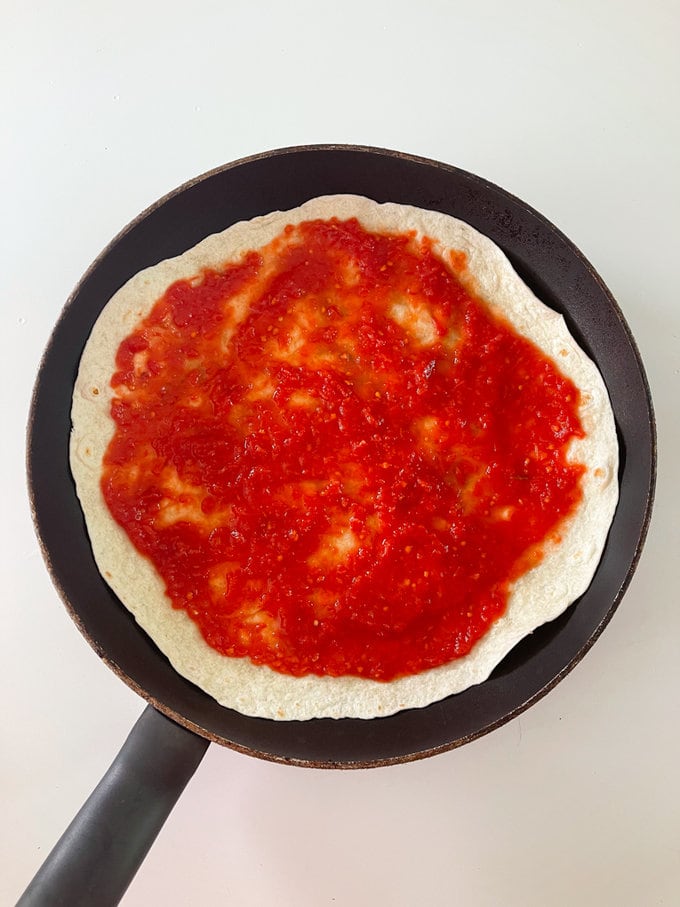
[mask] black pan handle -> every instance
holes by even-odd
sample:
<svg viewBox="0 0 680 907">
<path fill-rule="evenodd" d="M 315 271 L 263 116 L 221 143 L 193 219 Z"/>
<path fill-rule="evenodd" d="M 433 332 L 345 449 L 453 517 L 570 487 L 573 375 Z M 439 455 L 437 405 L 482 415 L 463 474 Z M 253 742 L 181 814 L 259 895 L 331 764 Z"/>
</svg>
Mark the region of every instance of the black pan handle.
<svg viewBox="0 0 680 907">
<path fill-rule="evenodd" d="M 16 907 L 74 907 L 108 907 L 118 904 L 182 792 L 203 758 L 209 742 L 168 719 L 149 705 L 136 723 L 121 750 L 103 778 L 57 843 L 19 901 Z"/>
</svg>

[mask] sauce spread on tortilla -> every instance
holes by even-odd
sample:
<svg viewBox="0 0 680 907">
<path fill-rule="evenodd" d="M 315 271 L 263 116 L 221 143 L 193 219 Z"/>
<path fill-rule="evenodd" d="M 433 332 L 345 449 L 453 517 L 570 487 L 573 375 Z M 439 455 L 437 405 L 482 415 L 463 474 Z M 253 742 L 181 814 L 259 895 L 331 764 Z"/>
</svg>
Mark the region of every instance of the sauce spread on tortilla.
<svg viewBox="0 0 680 907">
<path fill-rule="evenodd" d="M 511 584 L 541 558 L 542 545 L 558 537 L 560 523 L 580 501 L 582 466 L 567 461 L 566 448 L 582 431 L 577 414 L 578 390 L 551 362 L 466 289 L 464 255 L 443 263 L 427 238 L 366 232 L 356 220 L 329 220 L 288 227 L 273 243 L 219 269 L 173 284 L 118 350 L 112 413 L 117 429 L 105 456 L 102 487 L 109 509 L 139 550 L 155 564 L 175 608 L 185 609 L 214 649 L 290 674 L 356 675 L 381 680 L 420 672 L 466 655 L 504 610 Z"/>
</svg>

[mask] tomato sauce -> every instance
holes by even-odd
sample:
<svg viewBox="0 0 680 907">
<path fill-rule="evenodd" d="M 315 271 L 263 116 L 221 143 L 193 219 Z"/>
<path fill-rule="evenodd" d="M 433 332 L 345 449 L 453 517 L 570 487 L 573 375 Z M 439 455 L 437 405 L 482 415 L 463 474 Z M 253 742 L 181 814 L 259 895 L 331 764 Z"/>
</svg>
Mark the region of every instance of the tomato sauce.
<svg viewBox="0 0 680 907">
<path fill-rule="evenodd" d="M 565 456 L 571 440 L 583 435 L 577 412 L 579 390 L 531 343 L 520 336 L 466 288 L 464 255 L 443 263 L 426 238 L 367 232 L 354 220 L 330 220 L 289 227 L 270 246 L 171 286 L 117 352 L 112 409 L 116 430 L 105 457 L 101 487 L 109 508 L 141 554 L 153 561 L 174 607 L 186 610 L 214 650 L 289 674 L 354 675 L 383 680 L 420 672 L 466 655 L 505 609 L 512 582 L 541 559 L 542 548 L 580 501 L 582 467 Z"/>
</svg>

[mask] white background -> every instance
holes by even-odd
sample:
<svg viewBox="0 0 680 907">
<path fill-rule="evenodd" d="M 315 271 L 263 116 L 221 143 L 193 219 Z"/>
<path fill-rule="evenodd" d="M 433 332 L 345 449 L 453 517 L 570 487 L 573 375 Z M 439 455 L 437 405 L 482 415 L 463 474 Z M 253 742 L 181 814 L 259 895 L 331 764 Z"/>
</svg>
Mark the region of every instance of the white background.
<svg viewBox="0 0 680 907">
<path fill-rule="evenodd" d="M 325 142 L 373 144 L 443 160 L 486 177 L 538 208 L 584 251 L 619 301 L 645 359 L 659 421 L 660 467 L 656 509 L 644 556 L 628 593 L 611 624 L 585 660 L 548 696 L 519 718 L 469 746 L 423 762 L 364 772 L 317 771 L 272 765 L 212 745 L 124 899 L 124 906 L 230 904 L 358 907 L 462 904 L 468 907 L 677 905 L 680 888 L 680 796 L 678 534 L 680 315 L 678 292 L 680 17 L 677 2 L 541 2 L 302 2 L 243 4 L 220 2 L 3 2 L 0 38 L 0 219 L 2 564 L 0 904 L 13 903 L 114 756 L 144 704 L 100 662 L 73 626 L 50 583 L 33 534 L 24 480 L 24 431 L 31 389 L 42 350 L 68 293 L 100 249 L 139 211 L 187 179 L 238 157 L 286 145 Z"/>
</svg>

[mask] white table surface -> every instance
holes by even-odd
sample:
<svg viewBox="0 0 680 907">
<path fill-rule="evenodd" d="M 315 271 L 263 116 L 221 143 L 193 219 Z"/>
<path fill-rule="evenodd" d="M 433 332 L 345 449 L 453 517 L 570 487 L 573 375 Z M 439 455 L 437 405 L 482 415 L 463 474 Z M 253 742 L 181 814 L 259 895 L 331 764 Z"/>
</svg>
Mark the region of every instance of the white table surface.
<svg viewBox="0 0 680 907">
<path fill-rule="evenodd" d="M 538 208 L 571 238 L 598 269 L 625 313 L 646 363 L 658 417 L 660 460 L 657 502 L 648 541 L 633 583 L 609 627 L 582 663 L 547 697 L 503 728 L 461 749 L 417 763 L 357 773 L 280 767 L 212 745 L 123 900 L 124 906 L 221 904 L 361 907 L 459 904 L 474 907 L 546 905 L 668 905 L 680 903 L 680 640 L 678 497 L 680 361 L 679 245 L 680 21 L 678 2 L 540 2 L 355 2 L 332 3 L 119 2 L 41 4 L 4 2 L 0 49 L 2 135 L 0 162 L 2 430 L 2 695 L 0 903 L 12 905 L 114 756 L 144 704 L 102 664 L 74 628 L 48 578 L 32 528 L 24 480 L 24 433 L 30 394 L 42 350 L 71 287 L 107 242 L 144 207 L 189 178 L 241 156 L 288 145 L 325 142 L 372 144 L 439 159 L 486 177 Z"/>
</svg>

